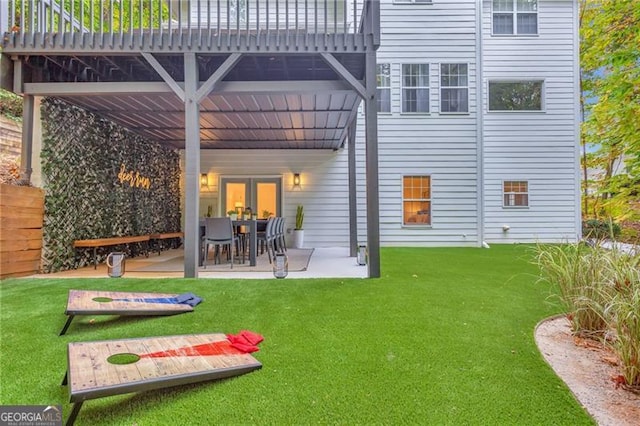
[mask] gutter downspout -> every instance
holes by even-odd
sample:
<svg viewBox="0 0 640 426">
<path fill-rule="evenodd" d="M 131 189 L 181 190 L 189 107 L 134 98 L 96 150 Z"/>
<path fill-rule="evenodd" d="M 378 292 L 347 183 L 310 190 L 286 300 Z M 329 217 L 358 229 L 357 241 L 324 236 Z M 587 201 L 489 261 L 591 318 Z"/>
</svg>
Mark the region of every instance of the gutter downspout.
<svg viewBox="0 0 640 426">
<path fill-rule="evenodd" d="M 483 109 L 483 92 L 484 86 L 482 50 L 483 48 L 483 0 L 476 0 L 476 104 L 476 122 L 477 156 L 477 238 L 476 246 L 483 247 L 484 243 L 484 163 L 483 156 L 484 152 Z"/>
<path fill-rule="evenodd" d="M 575 215 L 576 237 L 576 241 L 580 241 L 583 237 L 582 232 L 582 224 L 581 199 L 582 195 L 581 186 L 580 166 L 581 146 L 581 123 L 582 117 L 580 105 L 581 88 L 580 83 L 580 46 L 579 23 L 579 9 L 578 2 L 573 2 L 573 32 L 574 44 L 573 42 L 574 53 L 573 57 L 574 65 L 573 69 L 574 75 L 574 117 L 575 123 L 574 127 L 575 137 L 575 160 L 576 168 L 575 189 L 576 211 Z"/>
</svg>

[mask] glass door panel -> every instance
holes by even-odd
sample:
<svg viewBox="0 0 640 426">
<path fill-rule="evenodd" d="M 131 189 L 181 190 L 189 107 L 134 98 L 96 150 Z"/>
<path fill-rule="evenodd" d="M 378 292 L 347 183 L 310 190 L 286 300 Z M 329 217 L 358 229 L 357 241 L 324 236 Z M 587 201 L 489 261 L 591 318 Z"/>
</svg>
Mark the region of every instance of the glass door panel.
<svg viewBox="0 0 640 426">
<path fill-rule="evenodd" d="M 223 211 L 221 212 L 224 216 L 229 211 L 233 210 L 240 214 L 248 204 L 248 200 L 250 199 L 249 186 L 248 182 L 238 181 L 228 181 L 223 183 Z"/>
<path fill-rule="evenodd" d="M 279 209 L 277 208 L 278 202 L 277 184 L 273 182 L 256 182 L 256 201 L 257 213 L 259 218 L 267 218 L 271 216 L 276 216 Z"/>
<path fill-rule="evenodd" d="M 221 194 L 223 214 L 231 210 L 238 210 L 250 207 L 253 213 L 257 214 L 258 218 L 262 218 L 281 215 L 281 203 L 282 195 L 281 190 L 282 186 L 281 182 L 281 178 L 222 178 L 221 183 Z"/>
</svg>

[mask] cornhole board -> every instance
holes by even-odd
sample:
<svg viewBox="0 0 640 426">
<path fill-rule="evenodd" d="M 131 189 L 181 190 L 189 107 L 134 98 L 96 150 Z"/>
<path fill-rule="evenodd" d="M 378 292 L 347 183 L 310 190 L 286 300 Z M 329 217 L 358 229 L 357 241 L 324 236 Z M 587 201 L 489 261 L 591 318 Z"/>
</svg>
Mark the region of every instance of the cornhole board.
<svg viewBox="0 0 640 426">
<path fill-rule="evenodd" d="M 68 343 L 68 367 L 62 385 L 69 385 L 70 401 L 73 407 L 66 424 L 72 426 L 84 401 L 103 397 L 150 390 L 225 378 L 244 374 L 261 368 L 262 364 L 251 355 L 234 348 L 223 333 L 214 333 L 141 338 L 87 342 Z"/>
<path fill-rule="evenodd" d="M 65 334 L 75 315 L 110 315 L 133 316 L 153 316 L 172 315 L 193 311 L 193 307 L 187 304 L 173 303 L 167 303 L 179 294 L 120 292 L 77 290 L 69 290 L 67 306 L 65 313 L 68 317 L 66 322 L 59 335 Z"/>
</svg>

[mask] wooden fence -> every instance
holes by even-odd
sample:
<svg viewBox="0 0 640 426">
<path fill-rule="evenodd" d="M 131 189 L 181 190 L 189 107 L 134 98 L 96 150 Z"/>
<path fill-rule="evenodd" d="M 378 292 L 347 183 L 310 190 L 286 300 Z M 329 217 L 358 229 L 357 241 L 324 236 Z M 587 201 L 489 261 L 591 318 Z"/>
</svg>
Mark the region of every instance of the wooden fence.
<svg viewBox="0 0 640 426">
<path fill-rule="evenodd" d="M 44 192 L 38 188 L 1 184 L 0 189 L 0 279 L 17 276 L 29 275 L 40 271 L 43 232 L 44 200 Z"/>
<path fill-rule="evenodd" d="M 22 127 L 20 123 L 17 123 L 4 117 L 0 116 L 0 155 L 1 157 L 13 160 L 19 157 L 21 153 L 21 143 Z"/>
</svg>

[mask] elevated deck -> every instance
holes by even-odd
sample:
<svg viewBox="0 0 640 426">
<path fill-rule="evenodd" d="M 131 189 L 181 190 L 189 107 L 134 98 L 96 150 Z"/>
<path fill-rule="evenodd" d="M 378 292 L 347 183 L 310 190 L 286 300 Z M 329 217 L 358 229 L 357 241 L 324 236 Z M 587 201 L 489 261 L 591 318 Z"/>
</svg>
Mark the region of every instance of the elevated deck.
<svg viewBox="0 0 640 426">
<path fill-rule="evenodd" d="M 24 95 L 23 176 L 29 179 L 35 96 L 57 97 L 110 120 L 150 140 L 185 151 L 185 216 L 190 224 L 185 231 L 185 277 L 197 276 L 198 206 L 200 149 L 311 149 L 340 150 L 355 138 L 358 107 L 365 101 L 367 181 L 377 182 L 376 52 L 380 39 L 380 0 L 8 0 L 0 1 L 0 27 L 2 51 L 0 87 Z M 377 184 L 367 186 L 367 220 L 371 276 L 379 277 L 379 240 Z M 356 252 L 356 231 L 350 229 L 351 251 Z M 349 183 L 350 191 L 355 192 L 355 173 Z M 355 151 L 349 167 L 355 169 Z M 349 214 L 355 224 L 355 210 Z"/>
<path fill-rule="evenodd" d="M 372 0 L 126 0 L 119 1 L 111 0 L 40 0 L 24 1 L 10 0 L 0 5 L 4 9 L 0 29 L 5 35 L 2 44 L 5 54 L 115 54 L 141 52 L 164 53 L 190 51 L 198 53 L 263 52 L 359 52 L 377 48 L 379 42 L 379 3 Z"/>
</svg>

